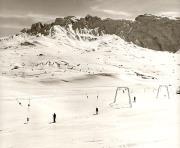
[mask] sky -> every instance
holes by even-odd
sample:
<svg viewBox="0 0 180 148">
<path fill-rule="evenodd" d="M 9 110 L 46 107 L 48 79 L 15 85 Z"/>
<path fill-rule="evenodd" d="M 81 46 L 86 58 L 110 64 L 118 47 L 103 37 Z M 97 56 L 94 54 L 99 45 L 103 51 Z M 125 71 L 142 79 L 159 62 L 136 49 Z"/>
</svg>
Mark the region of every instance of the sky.
<svg viewBox="0 0 180 148">
<path fill-rule="evenodd" d="M 160 15 L 180 17 L 180 0 L 0 0 L 0 37 L 4 36 L 17 33 L 21 30 L 26 27 L 30 27 L 32 23 L 39 22 L 39 21 L 46 22 L 52 22 L 55 18 L 59 17 L 70 16 L 68 15 L 74 16 L 83 17 L 89 14 L 94 16 L 98 16 L 103 18 L 126 19 L 133 19 L 138 15 L 147 13 L 149 14 Z"/>
</svg>

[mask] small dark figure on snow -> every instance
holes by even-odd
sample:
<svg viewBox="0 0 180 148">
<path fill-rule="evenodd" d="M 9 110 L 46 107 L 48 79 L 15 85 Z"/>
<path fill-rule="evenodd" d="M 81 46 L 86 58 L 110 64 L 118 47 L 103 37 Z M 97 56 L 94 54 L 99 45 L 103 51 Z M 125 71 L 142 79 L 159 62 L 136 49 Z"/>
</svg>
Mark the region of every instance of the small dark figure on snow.
<svg viewBox="0 0 180 148">
<path fill-rule="evenodd" d="M 56 123 L 56 114 L 54 112 L 53 117 L 53 123 Z"/>
<path fill-rule="evenodd" d="M 27 117 L 26 121 L 27 119 L 27 125 L 29 121 L 29 117 Z"/>
<path fill-rule="evenodd" d="M 98 108 L 96 106 L 96 116 L 98 113 Z"/>
<path fill-rule="evenodd" d="M 134 104 L 136 101 L 136 97 L 134 95 Z"/>
</svg>

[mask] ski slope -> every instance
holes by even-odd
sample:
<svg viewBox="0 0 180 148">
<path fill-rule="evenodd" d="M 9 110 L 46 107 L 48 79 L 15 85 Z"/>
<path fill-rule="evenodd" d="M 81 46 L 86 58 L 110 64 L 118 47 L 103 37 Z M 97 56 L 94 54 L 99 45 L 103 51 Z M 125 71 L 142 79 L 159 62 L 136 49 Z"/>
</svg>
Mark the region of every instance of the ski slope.
<svg viewBox="0 0 180 148">
<path fill-rule="evenodd" d="M 180 120 L 178 115 L 180 106 L 179 95 L 176 94 L 180 79 L 178 73 L 180 69 L 179 53 L 159 52 L 139 47 L 131 43 L 126 42 L 120 38 L 114 35 L 107 35 L 99 36 L 97 30 L 90 30 L 84 29 L 76 32 L 72 30 L 71 26 L 67 29 L 57 26 L 51 29 L 51 34 L 48 36 L 36 35 L 38 36 L 30 36 L 26 34 L 0 39 L 0 127 L 0 148 L 6 148 L 10 147 L 17 148 L 57 148 L 61 147 L 72 148 L 90 147 L 101 148 L 150 148 L 168 147 L 179 148 L 179 136 Z M 132 104 L 132 108 L 118 108 L 111 106 L 114 100 L 116 88 L 120 86 L 129 87 L 131 98 L 136 96 L 137 102 Z M 164 94 L 164 98 L 156 98 L 159 85 L 165 85 L 169 87 L 170 100 Z M 52 115 L 55 111 L 57 115 L 57 124 L 52 123 Z M 99 115 L 94 115 L 96 106 L 99 108 Z M 25 124 L 27 116 L 30 118 L 30 122 Z"/>
</svg>

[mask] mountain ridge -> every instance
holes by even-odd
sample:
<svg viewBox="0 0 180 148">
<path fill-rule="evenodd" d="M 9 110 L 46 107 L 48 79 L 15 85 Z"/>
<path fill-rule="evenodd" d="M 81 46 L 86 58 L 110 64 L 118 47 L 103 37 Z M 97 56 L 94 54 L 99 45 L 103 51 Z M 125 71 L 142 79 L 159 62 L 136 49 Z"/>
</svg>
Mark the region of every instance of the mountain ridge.
<svg viewBox="0 0 180 148">
<path fill-rule="evenodd" d="M 162 51 L 177 52 L 180 48 L 180 19 L 170 19 L 166 17 L 161 17 L 153 15 L 149 15 L 145 14 L 144 15 L 140 15 L 136 17 L 134 21 L 130 20 L 114 20 L 109 18 L 103 19 L 100 18 L 100 17 L 88 15 L 86 17 L 82 18 L 77 18 L 73 16 L 70 16 L 62 18 L 56 18 L 55 21 L 49 24 L 43 24 L 40 22 L 33 24 L 32 24 L 31 28 L 27 29 L 28 28 L 24 28 L 21 32 L 26 33 L 33 35 L 36 35 L 40 33 L 44 35 L 48 35 L 49 34 L 52 27 L 56 25 L 59 25 L 66 28 L 71 23 L 74 30 L 78 30 L 86 28 L 89 29 L 98 29 L 98 33 L 101 35 L 102 34 L 110 34 L 110 35 L 114 34 L 120 37 L 126 41 L 128 42 L 132 42 L 137 45 L 142 47 L 160 51 Z"/>
</svg>

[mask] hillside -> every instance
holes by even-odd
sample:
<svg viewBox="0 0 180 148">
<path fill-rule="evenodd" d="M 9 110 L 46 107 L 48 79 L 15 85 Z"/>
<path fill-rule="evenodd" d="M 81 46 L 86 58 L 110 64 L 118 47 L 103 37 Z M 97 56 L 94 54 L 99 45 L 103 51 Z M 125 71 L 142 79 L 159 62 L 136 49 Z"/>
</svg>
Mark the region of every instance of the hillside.
<svg viewBox="0 0 180 148">
<path fill-rule="evenodd" d="M 29 77 L 38 77 L 38 74 L 46 75 L 54 77 L 59 73 L 68 72 L 76 73 L 76 75 L 81 74 L 88 74 L 109 73 L 113 75 L 123 74 L 124 75 L 135 78 L 140 78 L 146 80 L 159 80 L 166 81 L 166 83 L 173 82 L 173 83 L 177 81 L 176 75 L 179 68 L 178 63 L 178 54 L 173 54 L 165 52 L 164 53 L 142 48 L 131 43 L 126 42 L 116 35 L 99 35 L 98 30 L 81 29 L 80 31 L 74 31 L 71 24 L 70 26 L 65 28 L 57 25 L 52 27 L 48 36 L 31 36 L 27 34 L 20 34 L 22 35 L 1 39 L 1 74 L 12 76 Z M 162 60 L 158 60 L 160 56 Z"/>
</svg>

